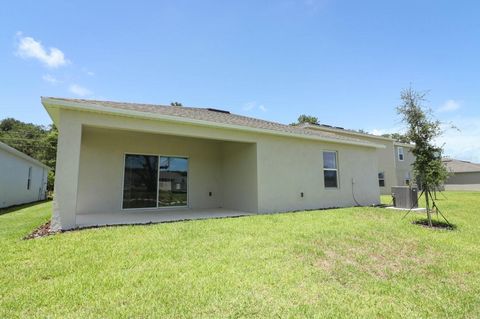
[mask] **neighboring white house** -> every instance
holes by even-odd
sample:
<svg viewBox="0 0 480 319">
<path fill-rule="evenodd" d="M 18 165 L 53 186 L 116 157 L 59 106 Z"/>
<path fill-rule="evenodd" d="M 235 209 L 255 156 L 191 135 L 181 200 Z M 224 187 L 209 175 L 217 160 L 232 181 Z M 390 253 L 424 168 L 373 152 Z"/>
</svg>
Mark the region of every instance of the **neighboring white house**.
<svg viewBox="0 0 480 319">
<path fill-rule="evenodd" d="M 379 204 L 380 195 L 377 150 L 386 147 L 377 143 L 333 133 L 301 128 L 233 114 L 222 110 L 184 107 L 55 98 L 42 98 L 42 103 L 59 130 L 54 205 L 52 220 L 52 229 L 67 229 L 97 225 L 139 223 L 248 214 L 259 214 L 321 208 Z"/>
<path fill-rule="evenodd" d="M 46 190 L 48 173 L 51 168 L 25 154 L 1 142 L 0 143 L 0 208 L 43 200 L 46 198 Z"/>
<path fill-rule="evenodd" d="M 381 194 L 391 194 L 391 186 L 406 186 L 412 184 L 413 169 L 412 165 L 416 159 L 411 151 L 414 145 L 401 143 L 391 138 L 364 133 L 333 126 L 325 125 L 302 124 L 301 127 L 314 130 L 334 133 L 340 135 L 363 140 L 378 144 L 384 145 L 385 147 L 376 151 L 378 160 L 378 182 Z"/>
</svg>

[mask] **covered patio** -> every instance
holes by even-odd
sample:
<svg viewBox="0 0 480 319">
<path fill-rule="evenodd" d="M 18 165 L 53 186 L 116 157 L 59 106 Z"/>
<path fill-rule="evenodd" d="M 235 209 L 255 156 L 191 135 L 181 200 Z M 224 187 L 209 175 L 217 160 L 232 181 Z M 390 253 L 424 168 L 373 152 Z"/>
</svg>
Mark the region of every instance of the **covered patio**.
<svg viewBox="0 0 480 319">
<path fill-rule="evenodd" d="M 122 130 L 82 125 L 81 146 L 79 166 L 77 203 L 75 214 L 75 228 L 110 225 L 158 223 L 174 221 L 244 216 L 258 212 L 256 159 L 256 144 L 252 143 L 163 134 L 129 130 Z"/>
</svg>

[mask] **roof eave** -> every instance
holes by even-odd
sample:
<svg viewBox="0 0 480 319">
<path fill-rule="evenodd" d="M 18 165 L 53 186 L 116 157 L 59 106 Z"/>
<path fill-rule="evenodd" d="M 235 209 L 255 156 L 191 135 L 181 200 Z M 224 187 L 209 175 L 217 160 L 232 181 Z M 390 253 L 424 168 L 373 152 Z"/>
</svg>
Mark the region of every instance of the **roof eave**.
<svg viewBox="0 0 480 319">
<path fill-rule="evenodd" d="M 80 110 L 108 114 L 147 119 L 152 119 L 185 124 L 192 124 L 201 126 L 230 129 L 251 132 L 290 137 L 306 139 L 317 140 L 334 143 L 361 146 L 375 148 L 385 148 L 384 145 L 358 141 L 350 141 L 311 135 L 284 132 L 238 125 L 199 120 L 175 116 L 131 110 L 120 109 L 107 106 L 100 106 L 90 103 L 80 103 L 69 101 L 65 101 L 47 97 L 42 97 L 41 101 L 52 119 L 53 109 L 58 108 L 70 109 L 78 111 Z"/>
</svg>

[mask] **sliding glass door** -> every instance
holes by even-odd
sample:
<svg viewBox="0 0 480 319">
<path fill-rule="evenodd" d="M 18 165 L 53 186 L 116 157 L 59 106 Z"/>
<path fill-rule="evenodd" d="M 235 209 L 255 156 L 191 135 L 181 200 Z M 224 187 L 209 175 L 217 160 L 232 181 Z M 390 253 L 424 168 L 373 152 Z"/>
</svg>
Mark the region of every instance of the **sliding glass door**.
<svg viewBox="0 0 480 319">
<path fill-rule="evenodd" d="M 148 208 L 157 206 L 157 192 L 158 160 L 158 156 L 136 155 L 127 154 L 125 157 L 124 184 L 123 197 L 123 208 Z"/>
<path fill-rule="evenodd" d="M 125 154 L 123 201 L 122 207 L 125 209 L 135 208 L 180 207 L 188 205 L 188 159 L 180 157 L 157 156 L 147 155 Z"/>
<path fill-rule="evenodd" d="M 160 159 L 159 178 L 158 203 L 159 207 L 182 206 L 187 206 L 187 185 L 188 161 L 186 158 L 172 157 L 167 157 L 161 156 Z"/>
</svg>

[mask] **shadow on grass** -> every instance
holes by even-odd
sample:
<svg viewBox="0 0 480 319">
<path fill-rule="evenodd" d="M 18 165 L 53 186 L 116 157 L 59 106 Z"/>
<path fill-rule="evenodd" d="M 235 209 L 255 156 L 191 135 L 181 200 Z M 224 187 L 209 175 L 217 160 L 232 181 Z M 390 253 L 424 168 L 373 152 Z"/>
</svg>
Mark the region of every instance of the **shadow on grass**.
<svg viewBox="0 0 480 319">
<path fill-rule="evenodd" d="M 444 221 L 436 220 L 432 220 L 432 226 L 431 228 L 428 224 L 428 219 L 424 218 L 422 219 L 416 220 L 412 222 L 412 224 L 419 225 L 428 228 L 437 229 L 448 230 L 452 230 L 452 231 L 457 229 L 457 226 L 453 224 L 450 224 Z"/>
<path fill-rule="evenodd" d="M 43 203 L 51 201 L 51 199 L 47 199 L 45 200 L 37 201 L 25 204 L 16 205 L 3 208 L 0 209 L 0 216 L 6 214 L 15 212 L 22 209 L 27 208 Z"/>
</svg>

